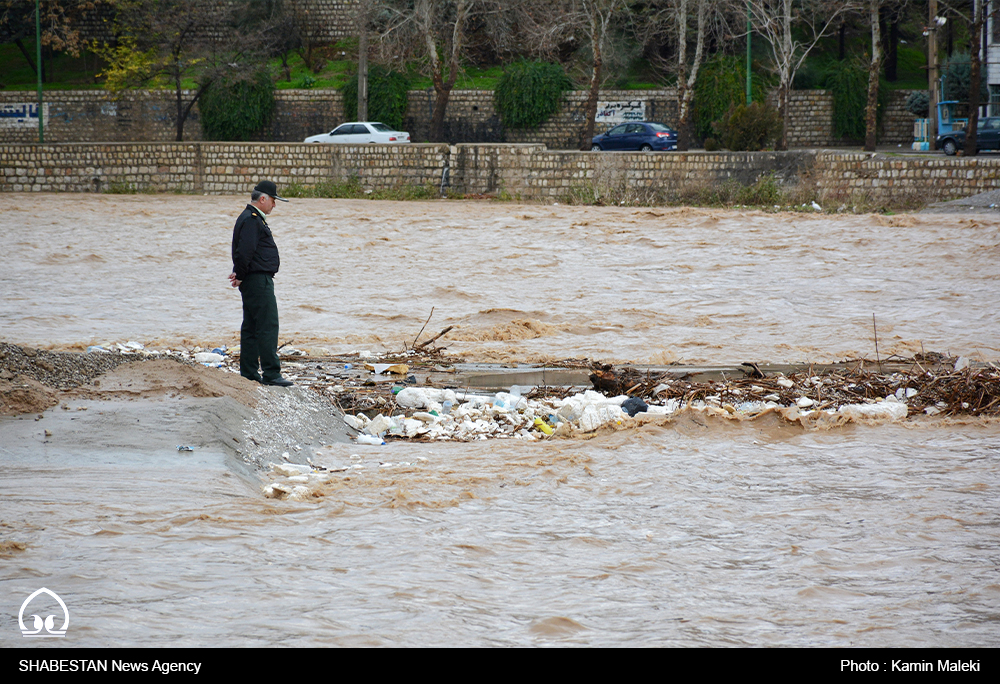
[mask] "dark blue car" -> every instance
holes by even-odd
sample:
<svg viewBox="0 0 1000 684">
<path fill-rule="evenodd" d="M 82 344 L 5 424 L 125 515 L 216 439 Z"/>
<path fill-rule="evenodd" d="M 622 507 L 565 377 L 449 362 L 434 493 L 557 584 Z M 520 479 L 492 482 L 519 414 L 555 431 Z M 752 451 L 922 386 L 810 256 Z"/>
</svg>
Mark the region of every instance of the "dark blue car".
<svg viewBox="0 0 1000 684">
<path fill-rule="evenodd" d="M 593 138 L 591 150 L 596 151 L 627 150 L 650 151 L 658 151 L 675 150 L 677 143 L 677 132 L 661 123 L 655 122 L 631 122 L 618 125 L 606 132 Z"/>
</svg>

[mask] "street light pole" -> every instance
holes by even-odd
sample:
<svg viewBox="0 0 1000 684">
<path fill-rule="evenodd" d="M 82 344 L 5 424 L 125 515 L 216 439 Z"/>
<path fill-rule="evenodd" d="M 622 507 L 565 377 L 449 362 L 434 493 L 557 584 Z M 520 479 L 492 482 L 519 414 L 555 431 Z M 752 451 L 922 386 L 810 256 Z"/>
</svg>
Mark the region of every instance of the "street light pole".
<svg viewBox="0 0 1000 684">
<path fill-rule="evenodd" d="M 749 1 L 747 4 L 747 21 L 746 32 L 747 36 L 746 43 L 746 103 L 748 107 L 752 102 L 751 67 L 751 14 Z"/>
</svg>

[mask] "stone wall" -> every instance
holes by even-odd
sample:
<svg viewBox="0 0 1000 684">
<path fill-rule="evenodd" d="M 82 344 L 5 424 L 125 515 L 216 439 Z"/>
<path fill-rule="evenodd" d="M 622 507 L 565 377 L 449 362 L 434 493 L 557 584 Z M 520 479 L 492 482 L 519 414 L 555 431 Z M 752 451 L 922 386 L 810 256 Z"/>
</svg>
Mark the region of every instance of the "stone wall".
<svg viewBox="0 0 1000 684">
<path fill-rule="evenodd" d="M 833 103 L 832 92 L 825 90 L 807 90 L 805 91 L 792 91 L 789 98 L 789 122 L 788 141 L 789 147 L 798 147 L 817 148 L 828 147 L 836 144 L 832 129 L 832 115 Z"/>
<path fill-rule="evenodd" d="M 161 90 L 128 92 L 117 98 L 102 90 L 45 91 L 43 98 L 45 133 L 45 142 L 105 142 L 172 141 L 176 136 L 176 100 L 172 92 Z M 18 142 L 37 142 L 38 129 L 36 120 L 31 125 L 14 125 L 10 120 L 0 120 L 0 144 Z M 14 91 L 0 90 L 0 105 L 30 105 L 33 109 L 37 102 L 37 93 L 29 91 Z M 185 140 L 200 140 L 201 134 L 197 106 L 187 118 L 184 131 Z"/>
<path fill-rule="evenodd" d="M 586 91 L 572 91 L 565 93 L 562 105 L 555 115 L 536 129 L 505 129 L 495 108 L 492 91 L 457 90 L 452 92 L 444 123 L 446 139 L 453 142 L 470 143 L 541 143 L 552 149 L 577 149 L 579 142 L 579 134 L 585 118 L 584 112 L 587 96 Z M 637 91 L 601 90 L 600 101 L 641 101 L 645 103 L 646 120 L 663 122 L 669 125 L 675 122 L 677 112 L 674 91 L 670 89 Z M 414 140 L 427 140 L 434 99 L 433 90 L 409 92 L 409 105 L 405 126 Z M 613 124 L 596 123 L 595 135 L 608 130 Z"/>
<path fill-rule="evenodd" d="M 46 142 L 99 142 L 174 141 L 176 134 L 176 100 L 168 91 L 135 91 L 116 99 L 103 91 L 51 91 L 44 94 L 47 111 Z M 567 92 L 561 109 L 536 130 L 505 130 L 494 107 L 492 91 L 453 90 L 445 121 L 445 137 L 454 143 L 541 143 L 552 149 L 576 149 L 584 117 L 585 91 Z M 278 142 L 301 142 L 305 137 L 328 131 L 354 116 L 344 114 L 341 92 L 331 89 L 277 90 L 275 115 L 266 138 Z M 819 148 L 843 145 L 832 136 L 832 97 L 829 91 L 793 91 L 790 103 L 790 148 Z M 640 101 L 645 103 L 646 119 L 675 125 L 677 112 L 672 89 L 637 91 L 602 90 L 601 101 Z M 903 107 L 910 91 L 895 91 L 890 100 L 882 143 L 911 144 L 913 116 Z M 434 97 L 432 91 L 410 91 L 408 112 L 404 125 L 414 141 L 427 141 Z M 10 126 L 0 119 L 0 143 L 37 141 L 37 126 Z M 27 91 L 0 91 L 0 104 L 34 104 L 35 93 Z M 191 142 L 202 139 L 197 105 L 185 122 L 184 139 Z M 607 130 L 611 124 L 596 124 L 595 134 Z"/>
<path fill-rule="evenodd" d="M 935 156 L 922 157 L 882 157 L 865 153 L 836 153 L 818 152 L 813 181 L 820 192 L 831 198 L 852 193 L 866 193 L 872 196 L 899 199 L 906 197 L 920 198 L 927 201 L 940 201 L 965 197 L 1000 188 L 1000 157 L 987 156 L 971 158 Z"/>
<path fill-rule="evenodd" d="M 332 42 L 355 35 L 355 30 L 352 15 L 356 0 L 293 0 L 289 3 L 316 32 L 313 38 L 321 42 Z M 82 12 L 75 20 L 74 27 L 78 30 L 85 41 L 111 41 L 113 37 L 114 11 L 109 3 L 98 3 L 94 9 Z M 205 27 L 215 31 L 217 27 Z M 233 0 L 228 1 L 233 5 Z"/>
<path fill-rule="evenodd" d="M 276 91 L 275 111 L 269 138 L 276 141 L 300 142 L 309 136 L 329 132 L 346 120 L 353 120 L 357 117 L 345 118 L 343 107 L 343 97 L 337 89 L 305 89 L 303 90 L 284 90 Z"/>
<path fill-rule="evenodd" d="M 356 35 L 354 20 L 352 15 L 356 0 L 292 0 L 304 17 L 308 17 L 309 26 L 320 27 L 315 39 L 324 42 L 334 42 L 339 39 Z"/>
<path fill-rule="evenodd" d="M 881 135 L 879 139 L 879 144 L 895 144 L 909 147 L 914 140 L 913 136 L 914 122 L 917 118 L 905 108 L 906 102 L 913 90 L 894 90 L 889 93 L 888 102 L 883 117 L 883 125 Z"/>
<path fill-rule="evenodd" d="M 179 192 L 217 194 L 242 194 L 248 192 L 260 178 L 269 178 L 286 188 L 289 184 L 314 185 L 325 181 L 344 182 L 356 177 L 365 188 L 393 188 L 403 186 L 440 186 L 442 173 L 447 163 L 449 150 L 448 145 L 342 146 L 277 143 L 204 143 L 47 144 L 11 144 L 0 147 L 0 191 L 104 192 L 108 191 Z"/>
<path fill-rule="evenodd" d="M 756 152 L 728 153 L 685 152 L 673 154 L 609 153 L 551 150 L 539 145 L 458 145 L 453 148 L 452 184 L 461 192 L 478 194 L 502 192 L 509 196 L 525 199 L 559 199 L 574 192 L 601 193 L 630 190 L 660 194 L 664 189 L 677 190 L 686 186 L 700 187 L 730 181 L 750 186 L 765 174 L 773 175 L 779 183 L 790 185 L 809 182 L 815 165 L 815 152 Z"/>
<path fill-rule="evenodd" d="M 909 197 L 930 201 L 956 199 L 1000 187 L 1000 157 L 969 158 L 933 156 L 888 157 L 825 151 L 734 153 L 602 153 L 550 150 L 538 144 L 498 144 L 458 145 L 434 144 L 343 146 L 277 143 L 134 143 L 130 144 L 10 144 L 0 147 L 0 192 L 23 191 L 103 192 L 111 189 L 162 192 L 175 191 L 217 194 L 245 194 L 260 177 L 273 178 L 282 188 L 294 183 L 313 185 L 326 181 L 342 182 L 355 178 L 367 189 L 442 186 L 459 193 L 499 193 L 526 200 L 553 200 L 614 190 L 656 191 L 704 188 L 731 180 L 747 186 L 765 175 L 773 175 L 780 184 L 810 190 L 831 201 L 862 193 L 870 199 L 897 200 Z"/>
<path fill-rule="evenodd" d="M 500 193 L 527 200 L 560 199 L 572 194 L 587 196 L 612 193 L 653 194 L 667 187 L 673 190 L 710 187 L 729 181 L 749 186 L 763 176 L 773 176 L 782 186 L 814 189 L 819 197 L 839 202 L 861 194 L 872 200 L 903 200 L 940 201 L 969 196 L 1000 187 L 1000 158 L 989 157 L 969 158 L 932 156 L 884 157 L 867 154 L 808 150 L 785 152 L 694 152 L 667 154 L 570 152 L 546 149 L 536 145 L 461 145 L 453 147 L 451 179 L 457 190 L 468 193 Z"/>
</svg>

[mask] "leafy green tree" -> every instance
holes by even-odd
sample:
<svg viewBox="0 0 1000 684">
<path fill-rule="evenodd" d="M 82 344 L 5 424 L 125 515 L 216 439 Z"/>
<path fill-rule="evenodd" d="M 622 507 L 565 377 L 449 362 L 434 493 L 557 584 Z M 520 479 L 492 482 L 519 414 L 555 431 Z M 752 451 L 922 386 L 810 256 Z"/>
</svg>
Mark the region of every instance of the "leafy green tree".
<svg viewBox="0 0 1000 684">
<path fill-rule="evenodd" d="M 535 128 L 550 118 L 559 108 L 564 91 L 571 89 L 574 85 L 560 65 L 546 62 L 532 61 L 519 61 L 507 67 L 494 92 L 495 105 L 505 127 L 517 129 L 528 129 Z"/>
<path fill-rule="evenodd" d="M 825 86 L 832 92 L 833 104 L 833 128 L 835 136 L 856 140 L 864 139 L 866 130 L 865 113 L 867 98 L 868 69 L 856 60 L 846 60 L 842 62 L 834 62 L 826 75 Z"/>
<path fill-rule="evenodd" d="M 701 140 L 713 135 L 712 124 L 720 119 L 734 106 L 746 102 L 746 66 L 745 59 L 732 55 L 716 54 L 704 62 L 694 88 L 693 109 L 696 136 Z M 758 74 L 751 72 L 753 100 L 763 103 L 766 95 L 764 84 Z"/>
<path fill-rule="evenodd" d="M 201 124 L 204 140 L 245 141 L 258 139 L 272 120 L 275 105 L 274 82 L 270 71 L 264 67 L 252 73 L 233 70 L 213 80 L 203 93 L 200 102 Z"/>
</svg>

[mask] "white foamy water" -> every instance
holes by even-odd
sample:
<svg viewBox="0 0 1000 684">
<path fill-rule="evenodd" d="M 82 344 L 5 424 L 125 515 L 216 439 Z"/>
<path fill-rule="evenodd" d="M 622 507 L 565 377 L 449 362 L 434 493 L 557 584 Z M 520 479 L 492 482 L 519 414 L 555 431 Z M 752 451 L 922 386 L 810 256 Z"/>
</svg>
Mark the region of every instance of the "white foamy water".
<svg viewBox="0 0 1000 684">
<path fill-rule="evenodd" d="M 67 420 L 99 432 L 104 420 L 100 403 L 40 420 L 0 419 L 0 540 L 28 545 L 1 558 L 0 644 L 32 646 L 16 626 L 21 600 L 43 585 L 60 594 L 73 616 L 64 646 L 329 645 L 995 646 L 1000 640 L 1000 503 L 1000 428 L 995 424 L 918 423 L 810 431 L 771 418 L 741 425 L 687 414 L 670 423 L 569 441 L 328 447 L 321 456 L 331 466 L 361 465 L 306 502 L 268 500 L 231 469 L 232 458 L 212 443 L 190 454 L 176 452 L 202 405 L 168 400 L 136 405 L 137 433 L 105 446 L 59 437 Z M 481 357 L 723 361 L 821 361 L 874 352 L 870 314 L 878 316 L 880 351 L 935 350 L 997 358 L 997 223 L 976 217 L 829 217 L 694 210 L 603 209 L 479 203 L 391 203 L 302 200 L 278 207 L 271 221 L 284 263 L 276 281 L 284 339 L 343 349 L 401 348 L 436 307 L 429 330 L 459 324 L 453 349 Z M 9 341 L 63 346 L 107 340 L 232 342 L 240 323 L 239 294 L 227 288 L 229 238 L 241 198 L 41 196 L 5 195 L 0 224 L 7 248 L 0 256 L 0 336 Z"/>
</svg>

